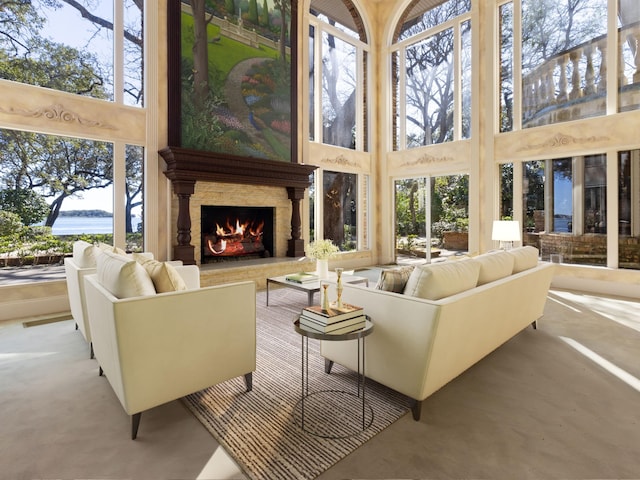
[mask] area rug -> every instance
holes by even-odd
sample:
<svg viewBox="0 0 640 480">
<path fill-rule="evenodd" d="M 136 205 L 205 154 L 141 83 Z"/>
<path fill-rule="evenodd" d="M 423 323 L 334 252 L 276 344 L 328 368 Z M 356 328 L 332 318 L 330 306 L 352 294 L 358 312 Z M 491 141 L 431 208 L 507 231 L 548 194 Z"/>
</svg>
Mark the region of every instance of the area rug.
<svg viewBox="0 0 640 480">
<path fill-rule="evenodd" d="M 314 404 L 305 399 L 305 427 L 327 424 L 334 435 L 351 434 L 344 438 L 331 439 L 312 435 L 302 430 L 299 400 L 301 396 L 301 337 L 293 329 L 293 321 L 305 305 L 306 293 L 287 289 L 275 289 L 270 292 L 270 306 L 265 306 L 265 292 L 259 292 L 257 296 L 257 367 L 253 377 L 253 391 L 245 393 L 243 379 L 234 379 L 185 397 L 185 404 L 235 460 L 250 479 L 313 479 L 322 473 L 408 412 L 411 403 L 408 398 L 369 379 L 366 384 L 366 423 L 372 422 L 366 430 L 356 433 L 348 423 L 363 421 L 357 406 L 359 400 L 351 393 L 356 391 L 356 374 L 336 364 L 330 375 L 324 374 L 324 362 L 319 353 L 319 342 L 309 339 L 309 392 L 326 392 L 312 395 Z M 345 390 L 356 403 L 356 409 L 344 394 Z"/>
</svg>

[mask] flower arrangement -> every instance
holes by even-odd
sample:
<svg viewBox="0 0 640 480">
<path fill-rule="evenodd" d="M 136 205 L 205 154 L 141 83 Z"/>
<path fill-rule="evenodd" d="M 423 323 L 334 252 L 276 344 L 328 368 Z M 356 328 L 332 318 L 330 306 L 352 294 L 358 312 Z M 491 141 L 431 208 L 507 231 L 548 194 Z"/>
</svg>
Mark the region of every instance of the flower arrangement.
<svg viewBox="0 0 640 480">
<path fill-rule="evenodd" d="M 308 257 L 321 260 L 325 260 L 330 258 L 335 254 L 339 252 L 339 250 L 337 246 L 333 244 L 331 240 L 326 239 L 324 240 L 320 240 L 309 243 L 306 247 L 305 252 Z"/>
</svg>

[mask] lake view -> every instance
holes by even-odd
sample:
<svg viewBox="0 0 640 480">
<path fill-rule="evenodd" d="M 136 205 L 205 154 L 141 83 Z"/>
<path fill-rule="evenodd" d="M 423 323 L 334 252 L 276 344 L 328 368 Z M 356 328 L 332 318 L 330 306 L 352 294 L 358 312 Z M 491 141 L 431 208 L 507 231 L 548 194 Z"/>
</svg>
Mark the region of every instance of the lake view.
<svg viewBox="0 0 640 480">
<path fill-rule="evenodd" d="M 109 234 L 113 233 L 113 217 L 69 217 L 59 216 L 52 228 L 52 235 L 70 235 L 87 233 L 98 234 Z M 141 220 L 139 217 L 134 217 L 132 221 L 133 231 L 137 231 L 137 227 Z"/>
</svg>

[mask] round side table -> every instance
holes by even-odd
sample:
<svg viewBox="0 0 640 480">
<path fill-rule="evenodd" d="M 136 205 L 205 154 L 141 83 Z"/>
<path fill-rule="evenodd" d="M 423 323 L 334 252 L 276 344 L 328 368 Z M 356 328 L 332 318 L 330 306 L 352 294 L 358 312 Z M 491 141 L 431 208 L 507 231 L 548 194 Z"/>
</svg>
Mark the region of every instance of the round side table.
<svg viewBox="0 0 640 480">
<path fill-rule="evenodd" d="M 295 407 L 300 409 L 300 421 L 299 426 L 306 432 L 324 438 L 346 438 L 360 433 L 368 428 L 373 423 L 373 410 L 366 400 L 365 395 L 366 386 L 365 365 L 365 338 L 373 332 L 374 325 L 366 315 L 365 326 L 355 331 L 341 334 L 324 333 L 307 328 L 300 324 L 299 317 L 294 323 L 294 330 L 300 334 L 302 339 L 301 354 L 301 376 L 302 380 L 301 389 L 301 398 Z M 324 341 L 338 341 L 357 340 L 357 375 L 356 379 L 357 387 L 356 393 L 339 390 L 322 390 L 310 393 L 309 388 L 308 357 L 309 343 L 309 338 Z M 305 423 L 305 403 L 315 400 L 324 395 L 334 396 L 339 406 L 344 407 L 356 400 L 362 417 L 361 428 L 355 431 L 342 434 L 332 434 L 323 430 L 321 425 L 310 426 Z M 326 415 L 316 413 L 313 417 L 327 419 Z"/>
</svg>

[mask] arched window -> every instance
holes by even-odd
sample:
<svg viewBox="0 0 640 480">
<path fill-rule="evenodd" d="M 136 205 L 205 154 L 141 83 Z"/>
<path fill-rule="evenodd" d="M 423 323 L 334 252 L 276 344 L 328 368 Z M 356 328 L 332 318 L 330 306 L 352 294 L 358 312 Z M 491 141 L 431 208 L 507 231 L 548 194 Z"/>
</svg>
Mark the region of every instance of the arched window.
<svg viewBox="0 0 640 480">
<path fill-rule="evenodd" d="M 350 0 L 335 0 L 331 1 L 312 1 L 310 6 L 309 35 L 309 137 L 311 141 L 362 151 L 368 151 L 367 124 L 367 56 L 368 52 L 367 37 L 361 18 Z"/>
<path fill-rule="evenodd" d="M 471 123 L 471 0 L 436 0 L 426 1 L 415 0 L 406 9 L 397 28 L 392 47 L 392 80 L 394 123 L 394 150 L 399 150 L 469 138 Z"/>
</svg>

